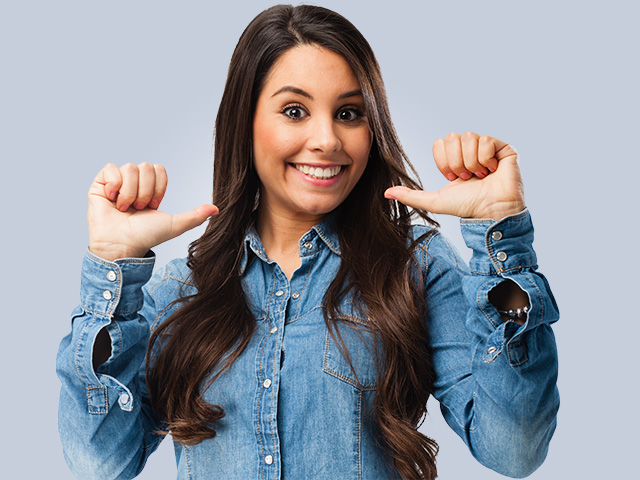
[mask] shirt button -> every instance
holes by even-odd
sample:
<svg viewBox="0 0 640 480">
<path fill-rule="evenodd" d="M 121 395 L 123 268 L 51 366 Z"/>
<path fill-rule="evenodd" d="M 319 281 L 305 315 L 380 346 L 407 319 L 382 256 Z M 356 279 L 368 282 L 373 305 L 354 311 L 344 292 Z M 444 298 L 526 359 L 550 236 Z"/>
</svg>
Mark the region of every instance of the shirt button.
<svg viewBox="0 0 640 480">
<path fill-rule="evenodd" d="M 117 276 L 115 272 L 111 270 L 107 274 L 107 279 L 112 282 L 116 280 Z"/>
<path fill-rule="evenodd" d="M 296 292 L 292 294 L 292 298 L 294 299 L 298 299 L 300 297 L 300 293 L 298 292 Z"/>
<path fill-rule="evenodd" d="M 498 348 L 491 346 L 493 347 L 490 347 L 487 351 L 488 354 L 490 354 L 494 353 L 497 349 Z"/>
<path fill-rule="evenodd" d="M 119 399 L 120 403 L 125 404 L 129 403 L 130 397 L 127 393 L 124 393 L 120 395 Z"/>
<path fill-rule="evenodd" d="M 310 250 L 314 247 L 313 246 L 311 242 L 305 242 L 303 246 L 309 250 Z"/>
<path fill-rule="evenodd" d="M 268 388 L 270 387 L 272 383 L 270 379 L 266 379 L 263 383 L 264 388 Z"/>
<path fill-rule="evenodd" d="M 277 332 L 278 328 L 274 326 L 270 331 L 271 334 L 273 334 Z"/>
<path fill-rule="evenodd" d="M 273 457 L 272 455 L 269 455 L 265 456 L 264 460 L 267 465 L 271 465 L 273 462 Z"/>
<path fill-rule="evenodd" d="M 109 290 L 105 290 L 102 295 L 105 300 L 111 300 L 112 298 L 112 294 Z"/>
<path fill-rule="evenodd" d="M 503 236 L 502 232 L 496 230 L 491 233 L 491 236 L 492 240 L 497 241 L 501 240 Z"/>
<path fill-rule="evenodd" d="M 282 296 L 283 294 L 284 296 L 284 291 L 280 290 L 279 290 L 275 292 L 275 295 L 278 297 Z"/>
<path fill-rule="evenodd" d="M 503 262 L 507 259 L 507 254 L 503 251 L 499 251 L 501 252 L 497 252 L 496 257 L 498 261 Z"/>
</svg>

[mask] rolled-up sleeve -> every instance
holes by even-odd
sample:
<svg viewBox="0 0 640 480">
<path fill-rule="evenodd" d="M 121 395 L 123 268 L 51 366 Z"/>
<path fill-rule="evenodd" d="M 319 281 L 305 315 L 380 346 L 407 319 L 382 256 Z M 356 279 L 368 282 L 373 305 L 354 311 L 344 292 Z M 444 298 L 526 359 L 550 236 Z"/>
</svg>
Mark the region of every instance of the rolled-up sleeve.
<svg viewBox="0 0 640 480">
<path fill-rule="evenodd" d="M 464 240 L 473 253 L 468 267 L 452 246 L 438 234 L 427 237 L 423 249 L 427 292 L 428 326 L 431 340 L 436 378 L 434 395 L 440 403 L 446 421 L 466 443 L 474 456 L 484 465 L 504 475 L 519 478 L 529 475 L 543 462 L 556 425 L 559 397 L 556 385 L 558 366 L 555 339 L 550 325 L 559 319 L 558 308 L 545 277 L 537 271 L 536 255 L 533 249 L 533 227 L 528 209 L 499 221 L 462 219 L 461 226 Z M 507 279 L 513 280 L 528 296 L 530 307 L 523 325 L 512 321 L 503 321 L 498 311 L 489 301 L 489 291 Z"/>
<path fill-rule="evenodd" d="M 57 372 L 62 384 L 59 408 L 59 431 L 66 460 L 72 470 L 80 478 L 132 478 L 142 467 L 150 452 L 156 448 L 162 437 L 155 433 L 160 425 L 149 407 L 144 378 L 144 366 L 150 329 L 147 319 L 155 316 L 153 301 L 143 288 L 152 275 L 155 257 L 122 259 L 110 263 L 88 252 L 83 259 L 81 278 L 81 304 L 72 312 L 71 331 L 62 341 L 57 356 Z M 97 334 L 105 328 L 111 340 L 111 356 L 95 370 L 93 366 L 93 350 Z"/>
</svg>

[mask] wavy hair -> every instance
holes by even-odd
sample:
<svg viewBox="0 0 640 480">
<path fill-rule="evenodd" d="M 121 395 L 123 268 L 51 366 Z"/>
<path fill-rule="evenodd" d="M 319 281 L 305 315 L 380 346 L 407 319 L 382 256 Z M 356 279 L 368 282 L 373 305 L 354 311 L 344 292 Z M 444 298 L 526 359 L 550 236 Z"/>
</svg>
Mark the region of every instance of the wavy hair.
<svg viewBox="0 0 640 480">
<path fill-rule="evenodd" d="M 324 298 L 323 315 L 329 331 L 354 370 L 336 324 L 340 320 L 339 304 L 348 294 L 357 299 L 357 307 L 368 316 L 368 327 L 382 348 L 372 415 L 379 445 L 391 458 L 391 466 L 405 479 L 435 479 L 437 444 L 417 430 L 433 387 L 434 378 L 426 326 L 424 285 L 416 281 L 413 248 L 407 241 L 412 215 L 418 215 L 433 225 L 438 225 L 425 212 L 415 211 L 382 196 L 385 189 L 394 185 L 422 188 L 403 150 L 391 121 L 379 65 L 366 39 L 347 19 L 323 7 L 278 5 L 262 12 L 246 27 L 233 53 L 215 126 L 214 145 L 213 201 L 221 212 L 210 219 L 205 233 L 190 245 L 187 263 L 198 293 L 178 300 L 181 307 L 153 332 L 147 356 L 147 383 L 152 404 L 176 441 L 192 445 L 215 436 L 215 423 L 224 416 L 224 406 L 208 404 L 201 395 L 243 352 L 255 329 L 256 321 L 247 305 L 239 269 L 243 239 L 252 222 L 259 195 L 259 181 L 252 164 L 252 123 L 257 101 L 270 69 L 283 53 L 299 45 L 316 45 L 333 51 L 345 58 L 359 81 L 374 138 L 367 167 L 353 191 L 336 211 L 342 263 Z"/>
</svg>

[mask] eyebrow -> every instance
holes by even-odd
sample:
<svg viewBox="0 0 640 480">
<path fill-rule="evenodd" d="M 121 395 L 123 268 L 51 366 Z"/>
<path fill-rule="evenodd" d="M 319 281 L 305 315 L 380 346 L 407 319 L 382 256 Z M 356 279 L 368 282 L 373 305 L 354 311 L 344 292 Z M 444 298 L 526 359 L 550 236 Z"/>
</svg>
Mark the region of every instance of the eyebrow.
<svg viewBox="0 0 640 480">
<path fill-rule="evenodd" d="M 274 93 L 272 97 L 284 92 L 291 92 L 305 97 L 313 100 L 313 96 L 301 89 L 293 86 L 284 86 Z M 359 89 L 356 89 L 349 91 L 339 95 L 338 99 L 343 99 L 352 97 L 357 96 L 362 96 L 362 91 Z"/>
</svg>

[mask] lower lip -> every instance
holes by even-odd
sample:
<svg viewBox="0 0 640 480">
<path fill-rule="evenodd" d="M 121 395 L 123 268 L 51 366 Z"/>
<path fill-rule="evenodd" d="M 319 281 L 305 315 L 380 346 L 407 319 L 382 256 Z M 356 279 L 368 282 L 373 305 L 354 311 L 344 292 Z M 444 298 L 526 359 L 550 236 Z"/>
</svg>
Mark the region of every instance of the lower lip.
<svg viewBox="0 0 640 480">
<path fill-rule="evenodd" d="M 338 174 L 328 179 L 324 179 L 314 178 L 310 176 L 305 174 L 299 170 L 291 164 L 289 164 L 290 169 L 291 168 L 306 181 L 315 186 L 322 187 L 328 187 L 333 185 L 339 181 L 345 170 L 347 166 L 343 166 Z"/>
</svg>

